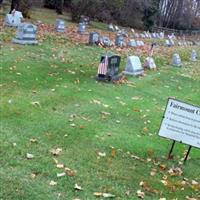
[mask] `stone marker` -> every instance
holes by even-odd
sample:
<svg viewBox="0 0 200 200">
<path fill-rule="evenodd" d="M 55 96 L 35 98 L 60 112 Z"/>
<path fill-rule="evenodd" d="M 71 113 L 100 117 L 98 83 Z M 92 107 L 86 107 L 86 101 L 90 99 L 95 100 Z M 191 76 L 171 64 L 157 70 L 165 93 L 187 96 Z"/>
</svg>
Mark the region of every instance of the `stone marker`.
<svg viewBox="0 0 200 200">
<path fill-rule="evenodd" d="M 134 34 L 135 38 L 139 38 L 139 34 L 137 33 Z"/>
<path fill-rule="evenodd" d="M 151 71 L 151 69 L 155 70 L 156 69 L 156 65 L 154 59 L 152 57 L 148 57 L 146 59 L 145 58 L 144 67 L 150 69 Z"/>
<path fill-rule="evenodd" d="M 95 32 L 91 32 L 89 36 L 89 44 L 92 45 L 99 41 L 99 36 L 100 38 L 99 33 Z"/>
<path fill-rule="evenodd" d="M 128 42 L 128 46 L 133 47 L 137 47 L 137 44 L 135 40 L 133 39 L 132 39 Z"/>
<path fill-rule="evenodd" d="M 165 36 L 164 32 L 160 32 L 160 34 L 159 34 L 161 39 L 164 39 L 165 37 Z"/>
<path fill-rule="evenodd" d="M 190 60 L 193 62 L 196 62 L 197 60 L 197 54 L 195 50 L 192 50 L 191 56 Z"/>
<path fill-rule="evenodd" d="M 125 46 L 126 45 L 124 39 L 123 35 L 119 34 L 117 36 L 116 34 L 115 44 L 116 46 L 121 47 Z"/>
<path fill-rule="evenodd" d="M 14 43 L 26 45 L 24 44 L 37 44 L 38 42 L 36 40 L 36 35 L 37 27 L 35 25 L 28 23 L 21 23 L 18 27 L 17 29 L 16 36 L 12 41 Z"/>
<path fill-rule="evenodd" d="M 174 40 L 173 39 L 169 39 L 170 45 L 170 46 L 174 46 L 175 44 Z"/>
<path fill-rule="evenodd" d="M 119 27 L 116 25 L 115 28 L 116 31 L 120 31 Z"/>
<path fill-rule="evenodd" d="M 100 63 L 98 69 L 98 74 L 96 78 L 99 81 L 113 81 L 118 80 L 123 76 L 119 74 L 119 69 L 121 58 L 120 56 L 114 55 L 105 55 L 101 57 Z"/>
<path fill-rule="evenodd" d="M 83 34 L 85 32 L 86 28 L 86 24 L 81 22 L 80 24 L 79 22 L 78 33 Z"/>
<path fill-rule="evenodd" d="M 175 53 L 174 55 L 173 53 L 172 61 L 172 65 L 177 67 L 181 67 L 182 66 L 181 59 L 179 55 L 180 54 Z"/>
<path fill-rule="evenodd" d="M 140 61 L 140 58 L 136 56 L 129 56 L 127 59 L 126 67 L 125 68 L 125 72 L 124 70 L 123 74 L 128 75 L 137 76 L 144 75 L 144 70 Z"/>
<path fill-rule="evenodd" d="M 170 47 L 171 47 L 171 44 L 169 40 L 167 40 L 169 39 L 165 40 L 165 46 Z"/>
<path fill-rule="evenodd" d="M 11 14 L 7 14 L 5 18 L 5 25 L 10 26 L 12 26 L 17 27 L 20 23 L 21 25 L 21 22 L 23 18 L 23 16 L 21 12 L 13 10 Z"/>
<path fill-rule="evenodd" d="M 107 47 L 111 47 L 113 44 L 111 40 L 107 37 L 104 36 L 100 38 L 101 43 L 105 46 Z"/>
<path fill-rule="evenodd" d="M 114 32 L 115 30 L 113 24 L 111 24 L 113 23 L 109 24 L 108 29 L 110 31 Z"/>
<path fill-rule="evenodd" d="M 64 20 L 58 19 L 56 19 L 55 28 L 56 31 L 59 32 L 64 32 L 65 30 L 65 24 Z"/>
</svg>

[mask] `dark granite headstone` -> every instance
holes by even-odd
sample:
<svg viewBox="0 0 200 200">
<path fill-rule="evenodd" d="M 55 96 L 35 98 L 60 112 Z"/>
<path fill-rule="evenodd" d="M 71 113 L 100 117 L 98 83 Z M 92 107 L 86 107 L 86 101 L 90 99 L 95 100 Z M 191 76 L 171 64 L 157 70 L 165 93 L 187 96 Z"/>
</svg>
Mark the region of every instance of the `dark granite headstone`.
<svg viewBox="0 0 200 200">
<path fill-rule="evenodd" d="M 119 74 L 119 69 L 121 58 L 120 56 L 114 55 L 110 56 L 104 55 L 103 57 L 102 55 L 100 62 L 104 61 L 106 56 L 107 56 L 107 70 L 106 74 L 98 74 L 97 76 L 97 80 L 102 81 L 113 81 L 118 80 L 123 76 Z"/>
</svg>

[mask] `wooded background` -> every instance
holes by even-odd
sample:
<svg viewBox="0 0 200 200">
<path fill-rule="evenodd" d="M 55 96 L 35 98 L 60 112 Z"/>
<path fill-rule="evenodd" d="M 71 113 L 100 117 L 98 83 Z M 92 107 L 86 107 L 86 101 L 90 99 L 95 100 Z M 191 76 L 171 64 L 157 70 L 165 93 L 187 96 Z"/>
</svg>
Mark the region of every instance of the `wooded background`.
<svg viewBox="0 0 200 200">
<path fill-rule="evenodd" d="M 94 20 L 96 20 L 108 23 L 114 23 L 135 28 L 150 30 L 156 26 L 171 28 L 175 29 L 190 30 L 200 29 L 200 0 L 34 0 L 11 0 L 11 9 L 15 8 L 22 11 L 25 17 L 29 17 L 29 9 L 33 6 L 43 6 L 48 8 L 55 9 L 57 13 L 62 14 L 64 9 L 71 11 L 72 20 L 78 22 L 80 19 L 81 15 L 87 16 Z"/>
</svg>

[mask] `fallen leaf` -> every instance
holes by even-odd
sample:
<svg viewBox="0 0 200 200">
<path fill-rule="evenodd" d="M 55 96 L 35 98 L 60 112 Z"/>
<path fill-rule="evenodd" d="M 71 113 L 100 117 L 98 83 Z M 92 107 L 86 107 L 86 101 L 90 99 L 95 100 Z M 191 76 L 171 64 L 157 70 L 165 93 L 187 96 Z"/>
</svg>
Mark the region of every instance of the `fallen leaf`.
<svg viewBox="0 0 200 200">
<path fill-rule="evenodd" d="M 34 155 L 29 153 L 27 153 L 26 156 L 27 159 L 33 159 L 34 157 Z"/>
<path fill-rule="evenodd" d="M 66 173 L 64 172 L 62 173 L 57 173 L 57 177 L 62 177 L 66 175 Z"/>
<path fill-rule="evenodd" d="M 57 182 L 56 182 L 52 180 L 51 180 L 49 184 L 50 186 L 54 186 L 57 185 Z"/>
<path fill-rule="evenodd" d="M 75 184 L 74 189 L 79 191 L 82 190 L 82 187 L 77 184 Z"/>
<path fill-rule="evenodd" d="M 139 198 L 144 199 L 145 193 L 140 190 L 139 189 L 136 193 Z"/>
<path fill-rule="evenodd" d="M 50 152 L 52 154 L 55 156 L 59 155 L 62 151 L 62 148 L 58 148 L 54 149 L 51 149 Z"/>
</svg>

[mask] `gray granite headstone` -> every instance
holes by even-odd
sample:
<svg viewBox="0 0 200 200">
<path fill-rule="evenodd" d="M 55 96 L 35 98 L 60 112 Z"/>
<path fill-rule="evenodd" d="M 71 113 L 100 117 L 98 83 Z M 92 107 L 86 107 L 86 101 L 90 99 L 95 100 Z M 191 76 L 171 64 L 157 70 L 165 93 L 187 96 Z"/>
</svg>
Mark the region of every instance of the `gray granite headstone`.
<svg viewBox="0 0 200 200">
<path fill-rule="evenodd" d="M 139 76 L 144 74 L 144 70 L 141 63 L 140 58 L 136 56 L 129 56 L 127 59 L 126 68 L 125 66 L 125 71 L 122 73 L 126 75 Z"/>
<path fill-rule="evenodd" d="M 147 57 L 145 60 L 144 67 L 150 69 L 156 69 L 156 65 L 154 59 L 151 57 Z"/>
<path fill-rule="evenodd" d="M 17 29 L 16 36 L 12 41 L 13 43 L 24 44 L 22 45 L 29 44 L 37 44 L 38 42 L 36 40 L 36 35 L 37 27 L 35 25 L 28 23 L 21 23 L 18 27 Z"/>
<path fill-rule="evenodd" d="M 195 50 L 192 50 L 191 56 L 190 60 L 193 62 L 196 62 L 197 60 L 197 54 Z"/>
<path fill-rule="evenodd" d="M 133 39 L 132 39 L 128 42 L 128 46 L 133 47 L 137 47 L 137 44 L 135 40 Z"/>
<path fill-rule="evenodd" d="M 13 13 L 11 14 L 7 14 L 5 18 L 5 25 L 10 26 L 12 26 L 17 27 L 21 22 L 23 18 L 23 16 L 21 12 L 17 11 L 13 11 Z"/>
<path fill-rule="evenodd" d="M 115 41 L 115 45 L 119 47 L 121 47 L 125 46 L 125 43 L 123 35 L 119 34 L 121 35 L 117 35 Z"/>
<path fill-rule="evenodd" d="M 109 47 L 113 45 L 112 44 L 111 40 L 107 37 L 104 36 L 100 38 L 100 42 L 105 46 Z"/>
<path fill-rule="evenodd" d="M 174 55 L 173 53 L 172 61 L 172 65 L 177 67 L 181 67 L 182 66 L 181 59 L 179 54 L 175 53 Z"/>
<path fill-rule="evenodd" d="M 56 31 L 59 32 L 64 32 L 65 30 L 65 24 L 64 20 L 58 19 L 56 19 L 55 28 Z"/>
<path fill-rule="evenodd" d="M 89 44 L 93 45 L 94 44 L 98 41 L 99 41 L 99 33 L 95 32 L 91 32 L 89 36 Z"/>
<path fill-rule="evenodd" d="M 84 23 L 79 23 L 78 32 L 78 33 L 83 34 L 85 32 L 86 28 L 86 24 Z"/>
</svg>

